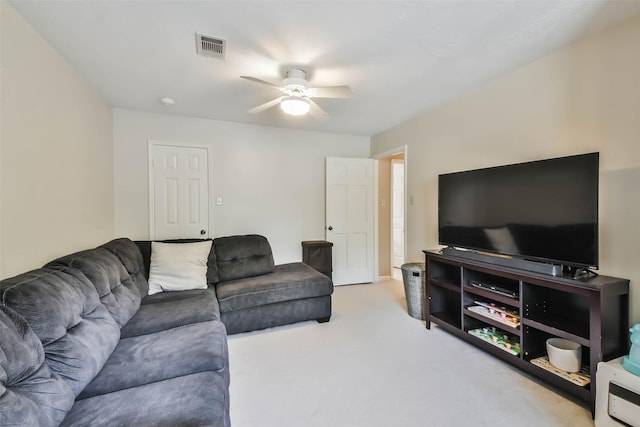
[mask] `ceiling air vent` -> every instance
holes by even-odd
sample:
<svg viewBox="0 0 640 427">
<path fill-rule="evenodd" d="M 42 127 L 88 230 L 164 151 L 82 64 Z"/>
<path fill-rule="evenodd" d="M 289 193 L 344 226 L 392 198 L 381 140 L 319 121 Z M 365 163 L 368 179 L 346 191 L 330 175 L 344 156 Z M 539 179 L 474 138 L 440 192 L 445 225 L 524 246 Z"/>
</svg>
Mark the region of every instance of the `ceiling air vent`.
<svg viewBox="0 0 640 427">
<path fill-rule="evenodd" d="M 196 32 L 197 45 L 197 49 L 198 55 L 209 57 L 220 58 L 224 59 L 226 51 L 226 41 L 221 39 L 197 33 Z"/>
</svg>

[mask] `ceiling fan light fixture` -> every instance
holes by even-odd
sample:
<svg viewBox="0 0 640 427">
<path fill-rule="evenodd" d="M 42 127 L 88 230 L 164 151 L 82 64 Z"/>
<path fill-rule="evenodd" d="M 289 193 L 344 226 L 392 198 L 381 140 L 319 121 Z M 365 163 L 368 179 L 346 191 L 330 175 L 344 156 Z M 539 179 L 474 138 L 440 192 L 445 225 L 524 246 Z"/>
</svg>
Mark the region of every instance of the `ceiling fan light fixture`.
<svg viewBox="0 0 640 427">
<path fill-rule="evenodd" d="M 280 105 L 281 109 L 287 114 L 295 116 L 299 116 L 304 115 L 308 113 L 310 109 L 310 104 L 308 100 L 304 98 L 295 96 L 286 96 L 281 100 Z"/>
<path fill-rule="evenodd" d="M 177 102 L 173 99 L 168 97 L 162 97 L 159 99 L 159 103 L 164 106 L 167 107 L 171 107 L 175 105 L 176 103 Z"/>
</svg>

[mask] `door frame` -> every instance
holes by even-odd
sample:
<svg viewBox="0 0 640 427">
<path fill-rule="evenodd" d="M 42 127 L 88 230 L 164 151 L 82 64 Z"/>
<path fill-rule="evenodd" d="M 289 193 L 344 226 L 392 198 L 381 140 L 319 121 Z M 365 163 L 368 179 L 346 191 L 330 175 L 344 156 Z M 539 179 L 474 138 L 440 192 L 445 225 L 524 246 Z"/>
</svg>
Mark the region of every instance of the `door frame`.
<svg viewBox="0 0 640 427">
<path fill-rule="evenodd" d="M 208 234 L 209 238 L 213 238 L 214 212 L 213 213 L 214 206 L 212 194 L 216 194 L 213 191 L 213 175 L 212 171 L 213 159 L 213 150 L 209 145 L 201 144 L 169 141 L 153 140 L 148 140 L 147 155 L 148 179 L 148 199 L 149 203 L 148 207 L 149 231 L 149 239 L 153 240 L 155 236 L 155 186 L 153 170 L 153 153 L 155 148 L 159 146 L 164 146 L 184 148 L 188 148 L 205 149 L 207 153 L 207 176 L 208 192 L 207 196 L 208 212 Z"/>
<path fill-rule="evenodd" d="M 405 234 L 404 243 L 403 241 L 404 248 L 403 249 L 405 261 L 406 263 L 407 251 L 407 232 L 408 202 L 409 198 L 407 190 L 408 188 L 408 147 L 406 144 L 401 146 L 384 151 L 373 156 L 372 158 L 378 160 L 387 158 L 402 153 L 404 156 L 404 212 L 403 225 Z M 376 168 L 376 175 L 375 212 L 376 228 L 375 248 L 376 258 L 375 262 L 376 266 L 376 276 L 378 281 L 383 280 L 388 278 L 392 278 L 392 274 L 393 270 L 390 269 L 389 276 L 381 276 L 379 272 L 379 263 L 380 251 L 378 234 L 379 224 L 379 211 L 380 207 L 379 196 L 378 182 L 377 178 L 378 168 Z M 389 248 L 390 264 L 390 268 L 392 269 L 393 254 L 391 248 Z M 392 221 L 389 221 L 389 227 L 392 228 Z"/>
</svg>

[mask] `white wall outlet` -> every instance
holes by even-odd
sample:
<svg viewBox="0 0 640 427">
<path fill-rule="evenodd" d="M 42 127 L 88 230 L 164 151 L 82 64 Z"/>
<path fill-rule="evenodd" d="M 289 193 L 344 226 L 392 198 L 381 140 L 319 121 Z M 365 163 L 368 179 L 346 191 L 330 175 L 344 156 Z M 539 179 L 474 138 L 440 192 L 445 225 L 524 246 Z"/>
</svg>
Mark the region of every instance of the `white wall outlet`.
<svg viewBox="0 0 640 427">
<path fill-rule="evenodd" d="M 221 206 L 223 205 L 223 201 L 222 197 L 216 197 L 216 204 L 217 206 Z"/>
</svg>

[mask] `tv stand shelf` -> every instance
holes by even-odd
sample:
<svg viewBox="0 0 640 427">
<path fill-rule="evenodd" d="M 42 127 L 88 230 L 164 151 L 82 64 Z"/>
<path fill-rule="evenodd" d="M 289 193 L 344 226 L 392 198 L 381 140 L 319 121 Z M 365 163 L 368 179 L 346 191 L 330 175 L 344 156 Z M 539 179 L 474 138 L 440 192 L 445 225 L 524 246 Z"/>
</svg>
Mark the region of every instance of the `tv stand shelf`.
<svg viewBox="0 0 640 427">
<path fill-rule="evenodd" d="M 424 251 L 426 259 L 426 307 L 427 313 L 426 326 L 429 330 L 433 321 L 439 327 L 589 403 L 593 414 L 595 407 L 597 364 L 601 361 L 608 361 L 626 354 L 628 350 L 629 304 L 629 280 L 605 276 L 574 278 L 566 274 L 555 276 L 515 268 L 506 265 L 459 257 L 437 251 Z M 582 345 L 583 374 L 590 376 L 590 383 L 581 386 L 567 374 L 558 371 L 539 358 L 546 356 L 546 340 L 552 337 L 566 338 Z M 495 338 L 486 337 L 495 331 Z"/>
</svg>

